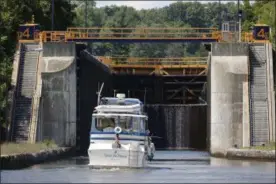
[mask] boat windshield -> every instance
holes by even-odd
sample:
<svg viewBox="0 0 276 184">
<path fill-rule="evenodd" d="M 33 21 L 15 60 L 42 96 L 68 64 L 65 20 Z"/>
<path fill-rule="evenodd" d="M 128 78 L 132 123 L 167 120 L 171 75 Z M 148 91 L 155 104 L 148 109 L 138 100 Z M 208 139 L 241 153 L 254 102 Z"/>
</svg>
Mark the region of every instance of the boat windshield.
<svg viewBox="0 0 276 184">
<path fill-rule="evenodd" d="M 114 128 L 117 126 L 121 127 L 122 131 L 122 133 L 128 134 L 145 133 L 146 131 L 145 123 L 145 119 L 140 117 L 122 116 L 118 116 L 114 117 L 93 117 L 92 120 L 92 124 L 91 131 L 94 132 L 107 132 L 114 133 Z"/>
</svg>

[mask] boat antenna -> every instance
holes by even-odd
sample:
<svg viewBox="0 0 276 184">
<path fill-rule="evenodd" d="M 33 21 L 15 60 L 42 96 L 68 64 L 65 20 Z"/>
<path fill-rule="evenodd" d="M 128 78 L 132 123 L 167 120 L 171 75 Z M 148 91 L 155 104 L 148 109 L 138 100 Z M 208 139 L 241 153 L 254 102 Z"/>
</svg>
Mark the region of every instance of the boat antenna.
<svg viewBox="0 0 276 184">
<path fill-rule="evenodd" d="M 145 88 L 144 99 L 144 105 L 146 105 L 146 96 L 147 88 Z"/>
<path fill-rule="evenodd" d="M 117 90 L 115 89 L 114 88 L 113 93 L 114 97 L 116 97 L 116 94 Z"/>
<path fill-rule="evenodd" d="M 99 105 L 100 101 L 101 93 L 104 86 L 104 84 L 103 82 L 99 91 L 98 94 L 97 104 Z"/>
</svg>

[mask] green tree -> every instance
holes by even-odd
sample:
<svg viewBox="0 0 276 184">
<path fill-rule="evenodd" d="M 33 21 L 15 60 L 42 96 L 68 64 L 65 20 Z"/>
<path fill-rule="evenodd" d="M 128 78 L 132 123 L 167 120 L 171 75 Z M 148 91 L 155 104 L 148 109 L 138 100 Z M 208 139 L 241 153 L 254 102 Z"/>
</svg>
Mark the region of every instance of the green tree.
<svg viewBox="0 0 276 184">
<path fill-rule="evenodd" d="M 51 28 L 51 1 L 39 0 L 1 0 L 0 3 L 0 121 L 1 125 L 4 125 L 4 118 L 7 99 L 8 90 L 10 87 L 10 83 L 12 67 L 12 58 L 16 48 L 17 42 L 17 32 L 19 24 L 23 24 L 31 21 L 33 14 L 35 17 L 35 22 L 41 25 L 42 29 L 46 30 Z M 68 26 L 72 25 L 72 21 L 75 15 L 72 11 L 74 6 L 70 4 L 68 0 L 60 0 L 55 2 L 55 28 L 58 30 L 63 30 Z"/>
<path fill-rule="evenodd" d="M 7 96 L 8 88 L 10 83 L 11 77 L 10 79 L 11 70 L 11 66 L 9 63 L 10 58 L 8 58 L 5 52 L 4 47 L 2 47 L 3 42 L 6 41 L 7 38 L 0 35 L 0 75 L 0 125 L 5 127 L 6 126 L 5 121 L 5 110 L 7 103 Z"/>
<path fill-rule="evenodd" d="M 271 30 L 271 33 L 270 38 L 274 45 L 275 48 L 275 40 L 276 42 L 275 33 L 275 23 L 276 15 L 275 8 L 276 1 L 272 2 L 273 1 L 269 1 L 259 2 L 258 1 L 255 3 L 254 10 L 254 14 L 258 17 L 256 21 L 256 23 L 262 23 L 270 26 Z"/>
<path fill-rule="evenodd" d="M 229 21 L 230 20 L 235 20 L 237 15 L 237 8 L 234 2 L 220 5 L 216 2 L 206 4 L 186 2 L 177 2 L 163 8 L 157 8 L 145 10 L 136 10 L 132 7 L 120 6 L 122 7 L 114 6 L 109 6 L 101 8 L 93 8 L 92 12 L 89 18 L 89 25 L 100 27 L 112 27 L 116 28 L 129 27 L 158 27 L 162 28 L 167 27 L 219 27 L 220 22 L 219 20 Z M 204 46 L 200 44 L 186 44 L 158 43 L 128 44 L 95 43 L 91 44 L 91 47 L 94 55 L 117 55 L 149 57 L 176 57 L 193 55 L 195 54 L 200 55 L 199 53 Z M 83 25 L 82 20 L 84 19 L 78 16 L 84 17 L 77 13 L 77 16 L 80 20 L 75 21 L 75 26 Z M 109 34 L 116 33 L 116 31 L 114 31 Z M 202 55 L 206 55 L 205 51 Z"/>
<path fill-rule="evenodd" d="M 93 1 L 86 1 L 88 2 L 82 1 L 77 1 L 74 3 L 72 3 L 74 7 L 74 11 L 76 16 L 74 18 L 73 22 L 74 26 L 83 27 L 85 27 L 86 13 L 87 10 L 87 27 L 94 26 L 98 26 L 94 24 L 94 18 L 96 14 L 95 11 L 99 9 L 95 9 L 95 7 L 96 3 Z"/>
<path fill-rule="evenodd" d="M 243 23 L 242 27 L 243 31 L 250 31 L 252 27 L 255 23 L 257 18 L 255 14 L 254 13 L 254 9 L 252 5 L 251 5 L 249 0 L 244 0 L 243 3 L 243 8 L 242 6 L 244 16 L 243 17 Z"/>
</svg>

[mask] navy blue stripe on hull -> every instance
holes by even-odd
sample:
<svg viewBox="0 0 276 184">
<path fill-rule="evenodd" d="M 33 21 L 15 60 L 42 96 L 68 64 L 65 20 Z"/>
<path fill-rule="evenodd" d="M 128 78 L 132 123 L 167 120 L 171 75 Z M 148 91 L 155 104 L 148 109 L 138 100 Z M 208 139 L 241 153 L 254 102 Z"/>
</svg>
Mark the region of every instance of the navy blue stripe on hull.
<svg viewBox="0 0 276 184">
<path fill-rule="evenodd" d="M 90 138 L 90 140 L 116 140 L 114 138 L 110 137 L 111 138 L 107 138 L 101 137 L 103 138 L 99 137 L 92 137 L 94 138 Z M 145 139 L 136 139 L 132 138 L 134 139 L 128 138 L 120 138 L 119 140 L 135 141 L 145 141 Z"/>
<path fill-rule="evenodd" d="M 145 133 L 120 133 L 120 135 L 125 135 L 140 136 L 149 136 Z M 113 132 L 90 132 L 90 134 L 96 135 L 107 134 L 111 135 L 111 134 L 115 135 L 115 133 Z"/>
</svg>

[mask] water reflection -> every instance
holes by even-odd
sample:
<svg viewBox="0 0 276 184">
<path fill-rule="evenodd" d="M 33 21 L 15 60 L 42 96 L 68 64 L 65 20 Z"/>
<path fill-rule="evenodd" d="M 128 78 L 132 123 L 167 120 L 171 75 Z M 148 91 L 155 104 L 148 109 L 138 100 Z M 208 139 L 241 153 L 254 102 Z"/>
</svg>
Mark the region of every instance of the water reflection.
<svg viewBox="0 0 276 184">
<path fill-rule="evenodd" d="M 160 161 L 153 161 L 149 163 L 149 167 L 142 169 L 121 169 L 117 168 L 107 169 L 90 169 L 87 164 L 89 163 L 88 157 L 75 157 L 68 159 L 50 163 L 46 163 L 34 166 L 23 170 L 11 171 L 1 171 L 1 179 L 3 183 L 12 182 L 25 183 L 50 182 L 54 183 L 58 182 L 83 183 L 112 183 L 116 182 L 123 183 L 172 183 L 195 182 L 203 182 L 201 183 L 212 182 L 220 183 L 229 182 L 234 182 L 238 183 L 242 182 L 257 183 L 275 183 L 275 163 L 271 162 L 261 162 L 232 160 L 228 160 L 217 158 L 210 158 L 208 153 L 204 152 L 186 151 L 157 151 L 156 157 Z M 169 161 L 169 159 L 180 159 L 177 161 Z"/>
<path fill-rule="evenodd" d="M 213 166 L 233 166 L 250 167 L 255 167 L 261 165 L 261 166 L 270 168 L 274 166 L 275 168 L 275 163 L 271 162 L 260 161 L 246 160 L 230 160 L 221 158 L 217 158 L 211 157 L 210 160 L 210 165 Z"/>
<path fill-rule="evenodd" d="M 154 161 L 149 162 L 147 169 L 155 168 L 160 169 L 161 166 L 172 166 L 172 167 L 176 166 L 199 165 L 207 165 L 217 167 L 255 167 L 262 166 L 262 168 L 267 168 L 271 169 L 271 168 L 275 167 L 275 163 L 271 162 L 260 161 L 246 160 L 229 160 L 227 159 L 210 157 L 209 152 L 189 151 L 157 151 L 155 157 Z M 88 168 L 89 160 L 87 156 L 81 156 L 79 157 L 73 157 L 68 159 L 51 162 L 33 166 L 31 168 L 35 169 L 36 168 L 42 168 L 46 169 L 55 167 L 56 168 L 63 168 L 69 166 L 75 166 L 79 168 Z M 166 167 L 167 169 L 171 167 Z M 92 170 L 97 170 L 96 168 Z"/>
</svg>

